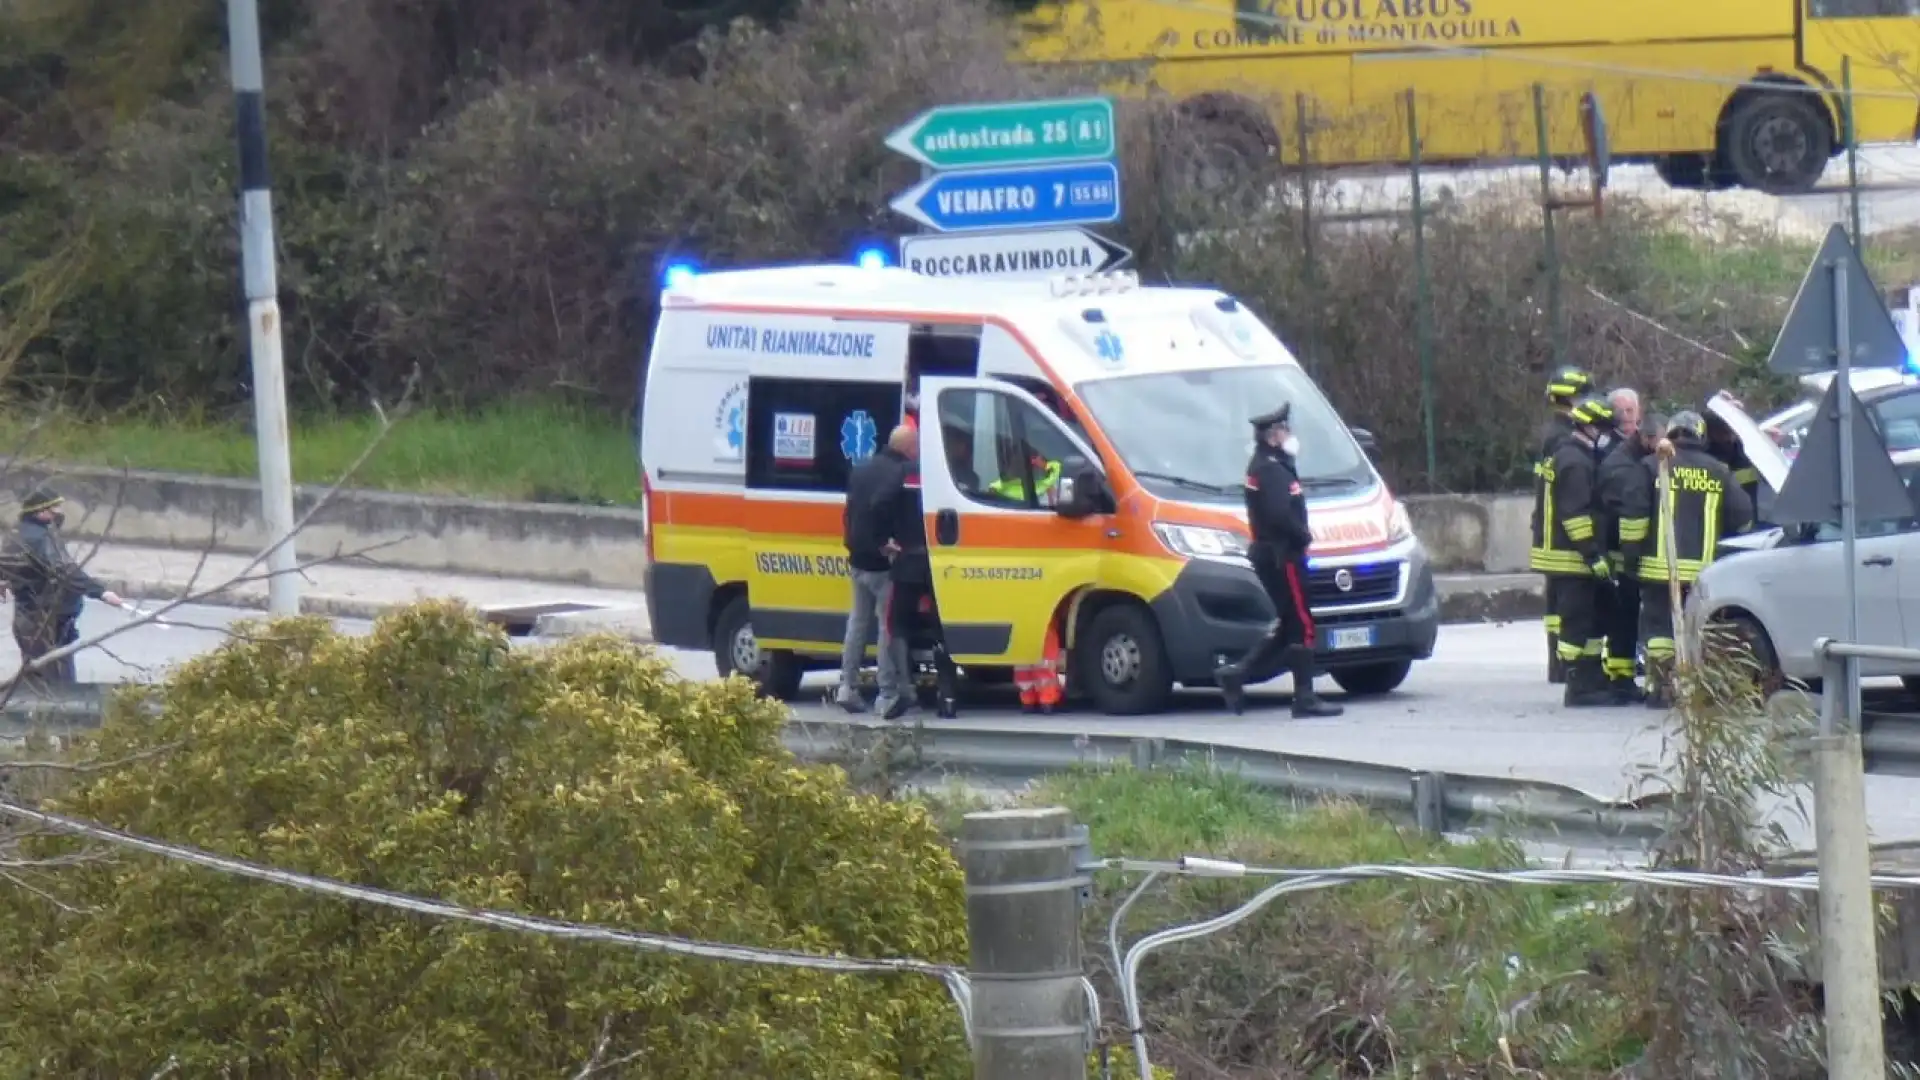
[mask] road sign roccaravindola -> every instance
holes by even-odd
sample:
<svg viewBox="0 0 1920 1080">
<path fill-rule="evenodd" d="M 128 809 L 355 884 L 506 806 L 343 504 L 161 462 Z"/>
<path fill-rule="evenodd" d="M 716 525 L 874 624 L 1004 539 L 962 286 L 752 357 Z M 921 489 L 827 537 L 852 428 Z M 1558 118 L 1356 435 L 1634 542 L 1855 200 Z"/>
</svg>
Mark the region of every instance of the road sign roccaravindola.
<svg viewBox="0 0 1920 1080">
<path fill-rule="evenodd" d="M 888 136 L 885 145 L 931 169 L 989 168 L 1112 158 L 1115 152 L 1114 107 L 1107 98 L 1079 98 L 1020 102 L 938 106 L 923 113 Z"/>
<path fill-rule="evenodd" d="M 1118 269 L 1132 256 L 1129 249 L 1080 227 L 1019 231 L 908 235 L 901 239 L 901 263 L 904 268 L 926 276 L 980 280 L 1042 279 L 1061 274 L 1086 274 Z"/>
</svg>

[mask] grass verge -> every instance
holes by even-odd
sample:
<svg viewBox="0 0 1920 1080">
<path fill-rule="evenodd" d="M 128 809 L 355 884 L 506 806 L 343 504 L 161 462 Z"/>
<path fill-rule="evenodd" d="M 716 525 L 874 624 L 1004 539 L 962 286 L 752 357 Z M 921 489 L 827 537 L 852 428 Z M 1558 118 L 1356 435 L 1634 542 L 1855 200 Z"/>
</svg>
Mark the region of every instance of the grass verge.
<svg viewBox="0 0 1920 1080">
<path fill-rule="evenodd" d="M 1142 964 L 1140 991 L 1156 1064 L 1173 1066 L 1180 1076 L 1605 1077 L 1638 1056 L 1641 1044 L 1634 990 L 1624 979 L 1631 942 L 1608 904 L 1612 890 L 1587 888 L 1481 888 L 1376 883 L 1283 897 L 1233 930 L 1155 953 Z M 1199 853 L 1268 866 L 1320 868 L 1372 862 L 1435 863 L 1494 868 L 1523 866 L 1519 850 L 1496 841 L 1454 846 L 1397 827 L 1353 804 L 1293 805 L 1219 773 L 1117 770 L 1070 773 L 1047 780 L 1022 797 L 1023 804 L 1067 806 L 1089 827 L 1097 855 L 1160 858 Z M 1156 887 L 1129 912 L 1122 948 L 1150 930 L 1213 916 L 1235 907 L 1270 881 L 1178 881 Z M 1125 1043 L 1124 1019 L 1106 945 L 1107 921 L 1135 882 L 1106 873 L 1084 923 L 1086 960 L 1101 991 L 1108 1038 Z M 968 806 L 963 795 L 933 798 L 938 819 L 954 827 Z"/>
<path fill-rule="evenodd" d="M 639 477 L 633 439 L 627 426 L 613 418 L 576 409 L 537 403 L 507 405 L 463 415 L 418 411 L 396 421 L 376 451 L 352 479 L 351 486 L 404 492 L 527 501 L 632 505 L 639 501 Z M 118 468 L 147 469 L 250 478 L 258 474 L 256 443 L 247 425 L 141 417 L 89 420 L 64 413 L 41 417 L 29 444 L 26 433 L 36 418 L 18 415 L 0 417 L 0 443 L 10 450 L 25 445 L 37 458 Z M 374 416 L 302 417 L 291 426 L 291 456 L 296 483 L 333 484 L 379 433 Z"/>
</svg>

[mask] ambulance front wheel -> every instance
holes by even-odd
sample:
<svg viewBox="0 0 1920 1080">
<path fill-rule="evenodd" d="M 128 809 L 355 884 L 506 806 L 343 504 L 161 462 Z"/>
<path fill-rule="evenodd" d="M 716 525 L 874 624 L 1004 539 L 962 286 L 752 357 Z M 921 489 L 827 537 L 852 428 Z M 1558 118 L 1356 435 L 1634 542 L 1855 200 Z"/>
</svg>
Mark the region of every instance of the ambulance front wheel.
<svg viewBox="0 0 1920 1080">
<path fill-rule="evenodd" d="M 745 596 L 737 596 L 728 601 L 715 623 L 713 649 L 717 672 L 722 679 L 736 672 L 752 680 L 763 695 L 780 700 L 791 700 L 798 695 L 804 670 L 799 658 L 784 650 L 762 650 L 753 634 L 750 618 L 750 606 Z"/>
<path fill-rule="evenodd" d="M 1142 715 L 1163 712 L 1171 698 L 1173 678 L 1158 623 L 1146 608 L 1130 603 L 1118 603 L 1096 612 L 1078 638 L 1073 664 L 1076 688 L 1088 695 L 1102 712 L 1111 715 Z"/>
</svg>

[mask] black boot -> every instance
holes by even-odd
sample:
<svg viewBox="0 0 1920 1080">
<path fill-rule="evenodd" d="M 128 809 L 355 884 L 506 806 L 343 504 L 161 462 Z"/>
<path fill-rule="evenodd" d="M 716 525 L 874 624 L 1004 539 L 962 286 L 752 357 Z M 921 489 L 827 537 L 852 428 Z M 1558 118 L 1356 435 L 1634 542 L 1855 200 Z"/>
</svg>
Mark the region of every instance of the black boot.
<svg viewBox="0 0 1920 1080">
<path fill-rule="evenodd" d="M 1673 705 L 1672 680 L 1672 661 L 1668 659 L 1650 659 L 1646 661 L 1647 684 L 1644 702 L 1648 709 L 1664 711 L 1670 710 Z"/>
<path fill-rule="evenodd" d="M 1609 679 L 1609 690 L 1616 704 L 1625 706 L 1642 704 L 1645 694 L 1632 676 L 1620 675 Z"/>
<path fill-rule="evenodd" d="M 1615 701 L 1604 674 L 1599 657 L 1583 657 L 1579 660 L 1569 665 L 1563 705 L 1570 708 L 1612 707 Z"/>
<path fill-rule="evenodd" d="M 1214 677 L 1229 710 L 1238 715 L 1243 713 L 1245 701 L 1244 690 L 1249 672 L 1265 672 L 1277 657 L 1285 654 L 1277 623 L 1240 661 L 1215 668 Z"/>
<path fill-rule="evenodd" d="M 1291 712 L 1294 718 L 1329 718 L 1343 715 L 1344 707 L 1322 700 L 1313 689 L 1315 658 L 1310 647 L 1297 647 L 1292 652 L 1290 665 L 1294 686 Z"/>
<path fill-rule="evenodd" d="M 1565 661 L 1558 655 L 1558 645 L 1559 639 L 1556 633 L 1549 632 L 1547 636 L 1548 660 L 1548 677 L 1550 685 L 1562 685 L 1568 681 L 1568 667 Z"/>
<path fill-rule="evenodd" d="M 1237 716 L 1244 712 L 1244 683 L 1245 675 L 1243 666 L 1239 664 L 1229 664 L 1216 669 L 1214 673 L 1215 681 L 1221 692 L 1228 709 Z"/>
</svg>

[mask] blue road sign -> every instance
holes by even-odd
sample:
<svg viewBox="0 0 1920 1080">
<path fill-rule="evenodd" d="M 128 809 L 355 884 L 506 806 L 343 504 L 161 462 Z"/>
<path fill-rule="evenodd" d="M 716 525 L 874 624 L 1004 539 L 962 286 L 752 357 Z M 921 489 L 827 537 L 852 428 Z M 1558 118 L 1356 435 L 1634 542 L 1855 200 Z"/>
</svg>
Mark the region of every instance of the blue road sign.
<svg viewBox="0 0 1920 1080">
<path fill-rule="evenodd" d="M 893 210 L 939 232 L 1039 227 L 1114 222 L 1121 216 L 1120 183 L 1116 166 L 1111 160 L 1013 168 L 935 174 L 893 199 Z"/>
</svg>

